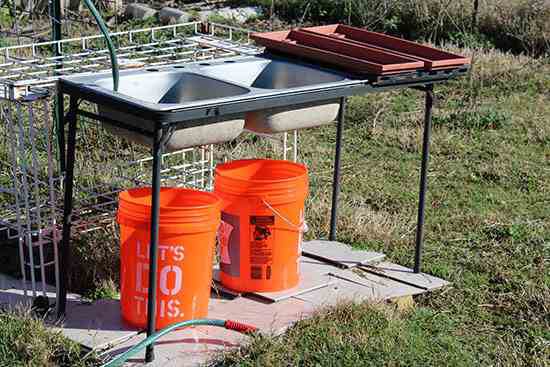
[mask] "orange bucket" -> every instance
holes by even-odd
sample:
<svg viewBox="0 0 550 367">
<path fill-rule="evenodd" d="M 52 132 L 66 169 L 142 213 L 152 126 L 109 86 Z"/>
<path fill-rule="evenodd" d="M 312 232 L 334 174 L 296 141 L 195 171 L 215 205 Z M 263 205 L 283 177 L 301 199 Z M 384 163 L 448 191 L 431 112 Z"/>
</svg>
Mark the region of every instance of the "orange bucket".
<svg viewBox="0 0 550 367">
<path fill-rule="evenodd" d="M 221 200 L 214 194 L 195 190 L 176 188 L 161 188 L 160 203 L 156 323 L 156 328 L 161 329 L 173 323 L 207 316 L 212 274 L 213 253 L 216 237 L 216 233 L 220 223 L 220 210 Z M 141 328 L 146 327 L 147 311 L 149 256 L 151 197 L 151 188 L 139 188 L 122 192 L 119 196 L 119 205 L 117 219 L 120 226 L 121 256 L 121 312 L 123 320 L 133 326 Z"/>
<path fill-rule="evenodd" d="M 304 205 L 308 190 L 308 177 L 307 168 L 303 165 L 286 161 L 274 160 L 239 160 L 216 166 L 215 174 L 215 186 L 214 191 L 222 200 L 222 222 L 218 236 L 220 248 L 220 279 L 223 285 L 231 289 L 243 292 L 260 291 L 278 291 L 291 288 L 299 283 L 299 261 L 304 221 Z"/>
</svg>

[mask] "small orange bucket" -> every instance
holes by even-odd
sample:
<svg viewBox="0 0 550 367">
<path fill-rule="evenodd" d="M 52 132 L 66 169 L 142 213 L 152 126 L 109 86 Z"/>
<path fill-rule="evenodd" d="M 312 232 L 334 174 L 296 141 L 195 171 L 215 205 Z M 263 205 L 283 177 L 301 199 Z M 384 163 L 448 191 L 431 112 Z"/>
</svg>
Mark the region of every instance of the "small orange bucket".
<svg viewBox="0 0 550 367">
<path fill-rule="evenodd" d="M 308 190 L 308 177 L 307 168 L 303 165 L 287 161 L 273 160 L 239 160 L 216 166 L 215 174 L 215 186 L 214 191 L 222 200 L 222 222 L 218 235 L 218 240 L 220 247 L 220 279 L 223 285 L 231 289 L 243 292 L 262 291 L 278 291 L 291 288 L 299 283 L 299 261 L 304 221 L 304 205 Z"/>
<path fill-rule="evenodd" d="M 161 188 L 160 197 L 160 204 L 156 320 L 156 328 L 160 329 L 176 322 L 199 318 L 207 317 L 212 275 L 213 253 L 217 232 L 220 222 L 220 210 L 221 200 L 214 194 L 195 190 L 176 188 Z M 151 198 L 151 188 L 139 188 L 122 192 L 119 196 L 119 205 L 117 219 L 120 226 L 121 256 L 121 312 L 123 320 L 133 326 L 141 328 L 146 326 L 147 312 Z"/>
</svg>

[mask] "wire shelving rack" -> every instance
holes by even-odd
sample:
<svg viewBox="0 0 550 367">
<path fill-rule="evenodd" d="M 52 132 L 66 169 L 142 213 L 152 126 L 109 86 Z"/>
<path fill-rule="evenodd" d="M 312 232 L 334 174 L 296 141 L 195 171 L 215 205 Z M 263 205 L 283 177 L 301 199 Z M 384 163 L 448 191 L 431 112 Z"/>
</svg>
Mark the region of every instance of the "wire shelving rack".
<svg viewBox="0 0 550 367">
<path fill-rule="evenodd" d="M 18 249 L 24 294 L 34 297 L 40 294 L 55 299 L 51 284 L 57 289 L 59 274 L 57 255 L 61 235 L 59 225 L 62 214 L 62 172 L 59 167 L 55 117 L 55 97 L 56 80 L 63 76 L 92 73 L 109 70 L 111 66 L 106 46 L 100 34 L 53 41 L 29 43 L 0 48 L 0 130 L 0 164 L 3 168 L 0 180 L 0 239 L 13 242 Z M 77 171 L 75 214 L 73 221 L 73 232 L 79 234 L 102 228 L 113 223 L 118 193 L 126 188 L 149 185 L 151 180 L 148 174 L 152 159 L 147 148 L 114 137 L 97 124 L 85 123 L 78 137 L 79 142 L 90 146 L 86 153 L 96 164 L 87 164 L 85 159 L 78 159 Z M 250 30 L 213 23 L 190 22 L 178 24 L 121 31 L 112 33 L 121 69 L 154 67 L 158 65 L 188 62 L 257 54 L 262 50 L 250 43 Z M 167 184 L 211 190 L 213 181 L 213 174 L 216 162 L 236 157 L 227 154 L 227 147 L 208 145 L 163 154 L 162 181 Z M 260 136 L 272 150 L 272 156 L 296 161 L 298 157 L 298 135 L 295 131 L 274 136 Z"/>
</svg>

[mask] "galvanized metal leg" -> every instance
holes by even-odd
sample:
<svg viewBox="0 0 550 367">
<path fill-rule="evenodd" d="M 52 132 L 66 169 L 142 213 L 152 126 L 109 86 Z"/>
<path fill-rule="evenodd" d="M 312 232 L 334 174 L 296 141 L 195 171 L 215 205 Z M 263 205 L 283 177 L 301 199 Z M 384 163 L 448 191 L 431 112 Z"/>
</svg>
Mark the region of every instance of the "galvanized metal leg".
<svg viewBox="0 0 550 367">
<path fill-rule="evenodd" d="M 61 23 L 62 19 L 61 12 L 61 0 L 53 0 L 50 4 L 51 10 L 50 8 L 51 13 L 52 27 L 52 39 L 55 41 L 62 39 L 62 30 Z M 56 51 L 56 55 L 59 56 L 57 52 Z"/>
<path fill-rule="evenodd" d="M 147 305 L 147 336 L 152 335 L 155 331 L 157 283 L 157 271 L 158 263 L 157 259 L 158 251 L 158 236 L 160 208 L 161 162 L 163 147 L 162 137 L 163 135 L 162 130 L 158 130 L 155 134 L 153 149 L 153 166 L 152 189 L 152 199 L 150 237 L 149 260 L 150 258 L 149 273 L 148 304 Z M 152 362 L 154 359 L 154 345 L 150 344 L 146 350 L 146 362 Z"/>
<path fill-rule="evenodd" d="M 63 93 L 60 92 L 55 95 L 54 112 L 54 119 L 55 125 L 54 125 L 57 137 L 57 145 L 59 157 L 59 168 L 61 172 L 64 172 L 66 167 L 65 163 L 66 163 L 65 135 L 65 122 L 63 117 L 64 111 L 64 98 Z"/>
<path fill-rule="evenodd" d="M 55 97 L 54 112 L 54 118 L 58 141 L 59 164 L 61 172 L 65 171 L 65 145 L 63 132 L 64 132 L 63 120 L 62 116 L 64 113 L 64 107 L 63 93 L 57 93 Z M 58 41 L 62 39 L 62 27 L 61 0 L 54 0 L 49 3 L 52 25 L 52 41 Z M 52 50 L 55 56 L 61 56 L 60 44 L 55 43 Z M 62 64 L 57 64 L 56 69 L 62 68 Z"/>
<path fill-rule="evenodd" d="M 64 180 L 64 196 L 63 219 L 62 238 L 59 262 L 60 278 L 59 291 L 56 297 L 57 316 L 60 318 L 65 314 L 67 293 L 67 285 L 69 277 L 70 251 L 70 240 L 72 220 L 73 202 L 74 169 L 75 159 L 76 138 L 77 122 L 77 108 L 78 106 L 76 98 L 71 97 L 69 112 L 67 116 L 69 129 L 68 134 L 66 164 L 66 168 Z M 65 118 L 62 114 L 59 121 L 63 121 Z"/>
<path fill-rule="evenodd" d="M 423 142 L 422 153 L 422 160 L 420 174 L 420 182 L 419 195 L 418 212 L 415 247 L 415 254 L 414 273 L 421 273 L 421 267 L 423 244 L 423 229 L 425 217 L 425 196 L 427 189 L 427 178 L 429 158 L 429 149 L 431 136 L 432 112 L 434 98 L 433 89 L 433 85 L 426 86 L 425 107 Z"/>
<path fill-rule="evenodd" d="M 336 240 L 337 217 L 338 205 L 338 199 L 340 191 L 340 181 L 341 159 L 341 150 L 343 130 L 344 119 L 346 104 L 345 96 L 340 99 L 340 107 L 337 124 L 336 147 L 334 166 L 333 182 L 332 203 L 330 223 L 330 227 L 329 240 L 334 241 Z"/>
</svg>

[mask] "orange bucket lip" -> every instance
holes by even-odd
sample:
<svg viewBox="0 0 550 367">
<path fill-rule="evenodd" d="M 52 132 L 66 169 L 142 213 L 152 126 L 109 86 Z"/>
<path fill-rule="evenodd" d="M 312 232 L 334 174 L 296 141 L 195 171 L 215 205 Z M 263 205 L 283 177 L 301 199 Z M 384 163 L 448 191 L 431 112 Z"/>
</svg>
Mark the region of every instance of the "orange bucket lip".
<svg viewBox="0 0 550 367">
<path fill-rule="evenodd" d="M 220 211 L 222 202 L 220 197 L 212 193 L 192 189 L 163 187 L 160 193 L 160 226 L 177 226 L 178 224 L 205 223 L 218 216 Z M 152 191 L 150 187 L 143 187 L 129 190 L 119 193 L 119 203 L 117 217 L 117 222 L 128 221 L 136 221 L 145 224 L 150 223 L 150 217 L 152 205 Z"/>
<path fill-rule="evenodd" d="M 238 181 L 261 184 L 275 181 L 280 183 L 285 182 L 291 182 L 296 180 L 305 176 L 307 177 L 307 169 L 305 165 L 293 162 L 283 160 L 261 159 L 244 159 L 217 165 L 215 173 L 220 176 L 229 178 L 233 180 Z M 296 169 L 300 169 L 304 170 L 301 174 L 288 176 L 289 177 L 259 178 L 252 178 L 248 179 L 240 177 L 240 174 L 232 171 L 241 168 L 245 169 L 254 164 L 261 165 L 265 165 L 266 163 L 280 166 L 283 165 Z"/>
<path fill-rule="evenodd" d="M 160 209 L 165 211 L 176 210 L 178 211 L 185 210 L 209 209 L 214 205 L 220 206 L 221 200 L 216 194 L 208 192 L 204 192 L 196 190 L 183 188 L 162 187 L 161 190 L 161 196 Z M 142 187 L 124 191 L 119 194 L 119 200 L 129 203 L 134 206 L 145 208 L 150 208 L 152 205 L 152 191 L 151 187 Z M 174 193 L 182 198 L 189 200 L 183 205 L 169 205 L 173 203 L 163 203 L 162 196 L 166 197 L 167 193 Z M 195 199 L 201 198 L 201 200 L 196 200 L 193 204 L 190 199 L 191 195 Z M 206 203 L 197 205 L 197 202 L 202 201 Z M 140 194 L 135 196 L 131 194 Z"/>
<path fill-rule="evenodd" d="M 270 204 L 293 201 L 299 197 L 303 197 L 307 196 L 308 186 L 308 171 L 305 165 L 293 162 L 282 160 L 260 159 L 245 159 L 217 165 L 215 172 L 214 192 L 218 194 L 225 202 L 225 195 L 235 195 L 244 197 L 269 199 Z"/>
</svg>

